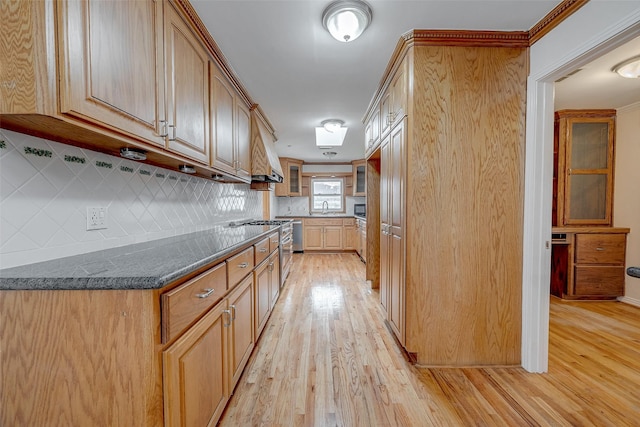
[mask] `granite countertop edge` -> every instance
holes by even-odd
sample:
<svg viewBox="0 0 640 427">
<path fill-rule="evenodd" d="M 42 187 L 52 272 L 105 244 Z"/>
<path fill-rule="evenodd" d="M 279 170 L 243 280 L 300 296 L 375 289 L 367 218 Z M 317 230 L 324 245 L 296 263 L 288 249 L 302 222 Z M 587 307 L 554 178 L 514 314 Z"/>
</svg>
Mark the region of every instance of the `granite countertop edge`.
<svg viewBox="0 0 640 427">
<path fill-rule="evenodd" d="M 119 247 L 48 261 L 0 270 L 0 290 L 139 290 L 159 289 L 176 281 L 205 266 L 222 260 L 232 253 L 250 245 L 276 230 L 278 226 L 261 227 L 262 232 L 254 230 L 248 238 L 236 241 L 205 255 L 197 252 L 213 240 L 225 231 L 220 229 L 213 233 L 201 232 Z M 73 270 L 74 274 L 62 275 L 58 271 L 61 265 L 71 265 L 75 262 L 80 262 L 86 258 L 90 260 L 85 264 L 102 270 L 96 274 L 86 273 L 78 273 L 78 268 Z M 98 268 L 94 259 L 98 259 L 102 254 L 107 257 Z M 118 272 L 119 261 L 126 257 L 127 264 Z M 155 256 L 159 258 L 156 262 L 144 263 Z M 175 254 L 183 254 L 183 259 L 175 259 Z M 154 263 L 158 269 L 145 270 L 149 267 L 153 268 Z M 144 271 L 158 271 L 155 275 Z M 190 247 L 195 239 L 195 248 Z M 174 249 L 167 252 L 167 248 Z"/>
</svg>

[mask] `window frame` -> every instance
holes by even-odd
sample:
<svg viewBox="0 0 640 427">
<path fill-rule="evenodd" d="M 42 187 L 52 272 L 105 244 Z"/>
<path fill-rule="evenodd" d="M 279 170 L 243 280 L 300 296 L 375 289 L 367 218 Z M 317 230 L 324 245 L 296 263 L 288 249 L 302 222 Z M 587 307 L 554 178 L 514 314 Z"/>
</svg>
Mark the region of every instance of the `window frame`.
<svg viewBox="0 0 640 427">
<path fill-rule="evenodd" d="M 341 204 L 341 209 L 328 209 L 327 212 L 330 213 L 346 213 L 346 176 L 324 176 L 318 175 L 316 176 L 311 176 L 309 183 L 309 212 L 317 214 L 318 213 L 323 213 L 322 209 L 314 209 L 314 200 L 316 196 L 314 189 L 314 181 L 341 181 L 341 192 L 340 196 Z"/>
</svg>

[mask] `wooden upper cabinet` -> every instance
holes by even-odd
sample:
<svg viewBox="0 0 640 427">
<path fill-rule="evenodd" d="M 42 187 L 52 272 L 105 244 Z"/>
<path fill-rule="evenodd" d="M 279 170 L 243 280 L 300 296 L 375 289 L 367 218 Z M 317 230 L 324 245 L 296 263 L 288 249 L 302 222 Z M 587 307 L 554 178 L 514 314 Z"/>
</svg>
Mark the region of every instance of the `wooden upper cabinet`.
<svg viewBox="0 0 640 427">
<path fill-rule="evenodd" d="M 564 110 L 556 112 L 554 152 L 554 210 L 553 225 L 561 226 L 576 225 L 595 225 L 612 226 L 614 159 L 615 110 Z"/>
<path fill-rule="evenodd" d="M 366 160 L 358 160 L 352 162 L 353 172 L 353 196 L 366 196 Z"/>
<path fill-rule="evenodd" d="M 97 0 L 61 2 L 60 29 L 62 35 L 58 52 L 59 57 L 60 105 L 61 113 L 116 129 L 134 137 L 164 147 L 163 124 L 159 122 L 165 118 L 164 103 L 164 57 L 162 37 L 162 2 L 149 0 L 129 2 L 117 2 Z"/>
<path fill-rule="evenodd" d="M 167 149 L 177 152 L 200 162 L 209 165 L 209 56 L 205 49 L 168 1 L 165 5 L 165 61 L 167 112 Z"/>
<path fill-rule="evenodd" d="M 217 168 L 230 173 L 235 173 L 234 162 L 234 104 L 235 94 L 233 89 L 230 84 L 213 63 L 211 66 L 211 110 L 212 138 L 211 165 Z"/>
<path fill-rule="evenodd" d="M 210 83 L 212 149 L 211 154 L 211 166 L 237 177 L 244 181 L 249 182 L 251 178 L 251 150 L 250 145 L 251 139 L 251 121 L 250 110 L 237 93 L 229 81 L 216 65 L 211 64 Z"/>
<path fill-rule="evenodd" d="M 236 176 L 244 180 L 249 181 L 251 180 L 251 149 L 250 145 L 251 141 L 251 115 L 249 108 L 242 102 L 238 99 L 236 103 L 236 138 L 235 145 L 236 153 L 235 157 L 236 163 Z"/>
<path fill-rule="evenodd" d="M 284 174 L 282 183 L 276 184 L 275 191 L 276 196 L 299 196 L 303 195 L 302 184 L 302 169 L 303 161 L 289 158 L 280 158 L 280 162 L 283 167 Z"/>
</svg>

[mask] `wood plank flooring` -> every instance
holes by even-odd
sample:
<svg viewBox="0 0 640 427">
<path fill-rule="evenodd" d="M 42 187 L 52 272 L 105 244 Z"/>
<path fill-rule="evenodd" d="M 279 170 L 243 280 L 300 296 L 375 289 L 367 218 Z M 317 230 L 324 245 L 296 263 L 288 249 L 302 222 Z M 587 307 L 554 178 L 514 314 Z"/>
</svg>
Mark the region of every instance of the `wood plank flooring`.
<svg viewBox="0 0 640 427">
<path fill-rule="evenodd" d="M 552 297 L 550 317 L 550 350 L 549 373 L 531 374 L 520 368 L 417 368 L 407 362 L 384 324 L 377 291 L 371 291 L 364 281 L 364 266 L 354 254 L 295 254 L 292 273 L 221 421 L 220 426 L 640 426 L 640 309 L 618 302 L 562 302 Z"/>
</svg>

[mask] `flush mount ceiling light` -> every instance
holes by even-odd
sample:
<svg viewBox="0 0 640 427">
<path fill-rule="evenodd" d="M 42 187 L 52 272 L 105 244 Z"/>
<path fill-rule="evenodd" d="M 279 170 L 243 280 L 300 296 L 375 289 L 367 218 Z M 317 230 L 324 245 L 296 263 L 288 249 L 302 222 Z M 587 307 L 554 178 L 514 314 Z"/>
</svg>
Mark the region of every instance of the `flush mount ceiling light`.
<svg viewBox="0 0 640 427">
<path fill-rule="evenodd" d="M 194 167 L 189 165 L 185 165 L 187 164 L 183 165 L 180 165 L 179 168 L 180 172 L 186 173 L 189 174 L 194 174 L 196 171 Z"/>
<path fill-rule="evenodd" d="M 340 146 L 342 145 L 347 132 L 348 128 L 343 126 L 344 121 L 337 119 L 329 119 L 321 122 L 321 126 L 315 128 L 316 132 L 316 144 L 318 148 L 328 148 Z"/>
<path fill-rule="evenodd" d="M 329 119 L 321 122 L 322 127 L 328 132 L 333 133 L 334 133 L 338 132 L 340 128 L 344 125 L 344 121 L 337 119 Z"/>
<path fill-rule="evenodd" d="M 146 160 L 147 156 L 145 151 L 137 149 L 126 147 L 120 149 L 120 153 L 121 157 L 132 160 L 142 161 Z"/>
<path fill-rule="evenodd" d="M 615 66 L 612 70 L 621 76 L 627 78 L 636 78 L 640 77 L 640 56 L 636 56 L 625 61 Z"/>
<path fill-rule="evenodd" d="M 330 159 L 336 156 L 337 154 L 337 152 L 331 151 L 326 151 L 322 153 L 324 156 Z"/>
<path fill-rule="evenodd" d="M 370 6 L 363 1 L 357 0 L 338 0 L 328 5 L 324 11 L 322 17 L 322 22 L 325 29 L 337 40 L 341 42 L 349 42 L 354 40 L 360 36 L 369 25 L 372 19 L 372 12 Z"/>
</svg>

